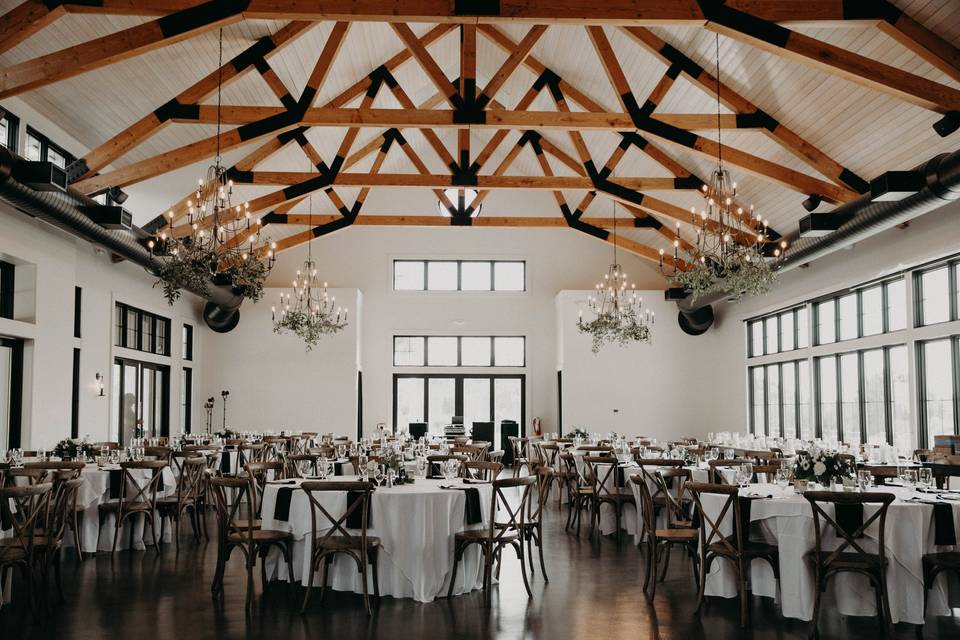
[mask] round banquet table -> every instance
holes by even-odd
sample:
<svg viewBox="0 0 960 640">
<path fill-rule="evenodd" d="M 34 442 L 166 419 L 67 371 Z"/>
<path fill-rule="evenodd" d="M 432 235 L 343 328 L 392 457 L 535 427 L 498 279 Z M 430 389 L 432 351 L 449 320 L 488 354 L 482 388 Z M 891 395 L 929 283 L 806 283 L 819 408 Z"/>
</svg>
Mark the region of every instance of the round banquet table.
<svg viewBox="0 0 960 640">
<path fill-rule="evenodd" d="M 463 530 L 489 526 L 492 485 L 483 483 L 463 485 L 458 481 L 418 479 L 414 483 L 390 488 L 378 487 L 371 496 L 369 535 L 379 537 L 382 545 L 378 563 L 380 594 L 426 602 L 446 595 L 453 566 L 455 534 Z M 300 480 L 293 484 L 268 483 L 264 490 L 261 507 L 262 528 L 293 532 L 293 579 L 306 585 L 310 559 L 309 549 L 312 543 L 310 503 L 306 493 L 298 489 L 292 492 L 288 520 L 277 520 L 275 510 L 278 490 L 283 487 L 298 487 Z M 355 562 L 346 554 L 337 554 L 328 574 L 328 585 L 337 590 L 362 593 L 362 581 Z M 454 593 L 458 595 L 482 587 L 482 555 L 477 545 L 470 545 L 458 570 Z M 440 485 L 478 488 L 482 517 L 482 523 L 467 525 L 465 519 L 466 498 L 464 490 L 442 489 Z M 340 517 L 346 510 L 346 492 L 315 492 L 315 496 L 334 517 Z M 286 564 L 282 560 L 279 550 L 271 549 L 266 562 L 267 579 L 289 580 Z M 318 524 L 329 525 L 322 514 L 318 513 Z M 314 586 L 321 586 L 319 570 L 314 577 Z M 372 574 L 368 574 L 370 589 L 372 594 Z"/>
<path fill-rule="evenodd" d="M 779 603 L 784 616 L 808 621 L 812 619 L 814 600 L 814 568 L 805 557 L 816 545 L 812 510 L 808 502 L 792 488 L 769 484 L 754 484 L 741 489 L 741 496 L 755 497 L 750 508 L 750 534 L 752 538 L 778 544 L 779 551 L 780 591 Z M 960 550 L 959 546 L 936 546 L 932 504 L 910 500 L 917 495 L 928 501 L 935 496 L 916 493 L 913 489 L 885 486 L 871 491 L 893 493 L 898 499 L 890 505 L 887 516 L 885 545 L 888 559 L 887 584 L 893 622 L 924 623 L 924 596 L 922 555 L 939 551 Z M 876 616 L 874 591 L 864 576 L 845 573 L 830 580 L 823 602 L 836 604 L 840 615 L 861 616 Z M 960 605 L 960 585 L 944 571 L 927 594 L 927 614 L 950 615 L 950 605 Z M 737 597 L 735 571 L 729 561 L 716 559 L 707 578 L 705 594 L 730 598 Z M 777 585 L 770 567 L 765 561 L 752 562 L 750 580 L 752 594 L 778 598 Z M 718 517 L 726 496 L 704 494 L 701 499 L 705 512 L 712 518 Z M 875 551 L 878 537 L 878 520 L 866 530 L 862 543 L 867 551 Z M 836 548 L 836 536 L 831 527 L 822 521 L 825 549 Z M 950 500 L 956 531 L 960 539 L 960 500 Z M 721 524 L 721 532 L 726 536 L 732 534 L 733 512 L 731 508 Z M 868 520 L 878 507 L 865 504 L 863 520 Z M 824 510 L 832 516 L 832 506 L 824 504 Z"/>
</svg>

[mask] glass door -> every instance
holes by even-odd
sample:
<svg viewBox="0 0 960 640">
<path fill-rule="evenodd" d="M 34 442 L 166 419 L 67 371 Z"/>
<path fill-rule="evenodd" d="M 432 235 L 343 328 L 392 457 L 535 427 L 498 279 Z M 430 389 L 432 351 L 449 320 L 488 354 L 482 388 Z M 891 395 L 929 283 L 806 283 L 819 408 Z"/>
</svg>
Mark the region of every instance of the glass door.
<svg viewBox="0 0 960 640">
<path fill-rule="evenodd" d="M 493 380 L 494 392 L 494 414 L 495 446 L 499 446 L 501 439 L 500 427 L 502 420 L 513 420 L 519 424 L 521 436 L 525 433 L 523 410 L 523 379 L 515 377 L 509 378 L 497 378 Z"/>
<path fill-rule="evenodd" d="M 429 434 L 443 435 L 445 426 L 450 424 L 453 416 L 462 414 L 457 413 L 456 391 L 458 387 L 456 378 L 428 378 L 428 410 L 427 417 Z"/>
<path fill-rule="evenodd" d="M 113 435 L 123 444 L 129 442 L 131 438 L 137 437 L 138 427 L 142 427 L 141 432 L 143 437 L 158 437 L 168 435 L 169 368 L 161 365 L 123 359 L 115 359 L 113 388 L 120 391 L 115 398 L 115 405 L 113 413 Z"/>
<path fill-rule="evenodd" d="M 21 447 L 20 429 L 22 398 L 23 358 L 23 341 L 0 337 L 0 458 L 9 448 L 17 448 Z"/>
</svg>

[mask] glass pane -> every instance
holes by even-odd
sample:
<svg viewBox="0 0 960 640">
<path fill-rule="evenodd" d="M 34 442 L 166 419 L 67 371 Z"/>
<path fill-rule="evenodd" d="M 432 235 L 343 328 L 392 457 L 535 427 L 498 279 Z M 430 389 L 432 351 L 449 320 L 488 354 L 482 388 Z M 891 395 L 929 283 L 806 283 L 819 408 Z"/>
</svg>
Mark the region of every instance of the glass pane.
<svg viewBox="0 0 960 640">
<path fill-rule="evenodd" d="M 866 289 L 861 292 L 861 318 L 864 336 L 875 335 L 883 332 L 883 313 L 882 290 L 882 286 L 877 286 Z"/>
<path fill-rule="evenodd" d="M 797 348 L 806 348 L 809 344 L 809 336 L 810 328 L 808 322 L 808 311 L 806 307 L 803 307 L 797 310 Z"/>
<path fill-rule="evenodd" d="M 836 328 L 835 305 L 833 300 L 816 304 L 817 330 L 817 344 L 824 344 L 832 343 L 836 341 Z"/>
<path fill-rule="evenodd" d="M 767 435 L 780 436 L 779 396 L 780 388 L 780 383 L 778 371 L 780 365 L 768 365 L 766 369 L 767 397 Z"/>
<path fill-rule="evenodd" d="M 756 367 L 751 370 L 752 374 L 752 427 L 753 433 L 758 435 L 765 433 L 765 384 L 764 367 Z"/>
<path fill-rule="evenodd" d="M 525 366 L 525 355 L 524 351 L 525 341 L 524 337 L 496 337 L 494 340 L 495 355 L 494 364 L 499 367 L 506 366 Z"/>
<path fill-rule="evenodd" d="M 461 262 L 461 289 L 465 291 L 487 291 L 491 290 L 491 262 Z"/>
<path fill-rule="evenodd" d="M 771 317 L 766 318 L 764 322 L 764 328 L 766 339 L 766 354 L 778 353 L 779 349 L 779 332 L 776 315 Z"/>
<path fill-rule="evenodd" d="M 445 425 L 450 424 L 455 413 L 455 378 L 429 378 L 428 383 L 428 401 L 429 433 L 443 435 Z"/>
<path fill-rule="evenodd" d="M 836 442 L 838 436 L 837 413 L 837 366 L 836 357 L 832 356 L 818 359 L 819 393 L 819 413 L 821 436 L 824 440 Z"/>
<path fill-rule="evenodd" d="M 794 313 L 791 311 L 780 315 L 780 346 L 782 351 L 789 351 L 795 349 L 794 330 Z"/>
<path fill-rule="evenodd" d="M 884 363 L 883 350 L 879 349 L 863 352 L 864 399 L 865 421 L 868 444 L 886 444 L 886 425 L 885 418 L 886 414 L 884 376 Z"/>
<path fill-rule="evenodd" d="M 155 352 L 162 355 L 166 353 L 167 348 L 166 331 L 167 323 L 161 319 L 156 319 L 156 345 Z"/>
<path fill-rule="evenodd" d="M 764 351 L 763 346 L 763 321 L 755 321 L 750 323 L 751 349 L 751 356 L 758 356 L 763 355 Z"/>
<path fill-rule="evenodd" d="M 8 148 L 9 142 L 9 134 L 10 128 L 8 120 L 4 118 L 0 120 L 0 145 Z M 6 451 L 6 447 L 4 447 L 4 451 Z"/>
<path fill-rule="evenodd" d="M 190 402 L 192 398 L 192 371 L 188 368 L 181 369 L 181 383 L 180 422 L 181 432 L 186 433 L 190 432 L 190 426 L 188 423 L 187 418 L 191 411 Z"/>
<path fill-rule="evenodd" d="M 801 439 L 812 439 L 814 435 L 811 423 L 811 417 L 812 413 L 811 408 L 810 383 L 810 369 L 808 361 L 800 361 L 798 364 L 798 387 L 799 403 L 798 412 L 800 429 L 798 434 Z"/>
<path fill-rule="evenodd" d="M 42 146 L 40 140 L 28 132 L 26 138 L 25 155 L 28 160 L 34 161 L 38 161 L 42 160 Z"/>
<path fill-rule="evenodd" d="M 123 370 L 123 395 L 121 401 L 122 422 L 121 437 L 121 444 L 128 443 L 135 433 L 138 417 L 138 368 L 134 365 L 124 365 Z"/>
<path fill-rule="evenodd" d="M 427 263 L 427 289 L 431 291 L 453 291 L 457 290 L 458 286 L 457 278 L 458 266 L 457 262 L 444 262 L 435 261 Z"/>
<path fill-rule="evenodd" d="M 153 321 L 152 317 L 146 314 L 141 314 L 141 350 L 146 351 L 152 351 L 153 347 Z"/>
<path fill-rule="evenodd" d="M 463 383 L 463 400 L 464 424 L 470 427 L 476 422 L 485 422 L 490 421 L 491 403 L 490 404 L 491 378 L 464 378 Z"/>
<path fill-rule="evenodd" d="M 494 382 L 494 404 L 495 438 L 497 443 L 501 442 L 500 427 L 502 420 L 514 420 L 522 427 L 523 422 L 522 407 L 522 385 L 520 379 L 510 378 L 496 378 Z"/>
<path fill-rule="evenodd" d="M 954 311 L 954 318 L 960 319 L 960 263 L 957 263 L 954 267 L 954 290 L 953 295 L 955 308 Z"/>
<path fill-rule="evenodd" d="M 120 385 L 121 383 L 121 365 L 115 362 L 112 366 L 111 393 L 109 399 L 110 407 L 110 428 L 109 435 L 107 439 L 111 441 L 122 442 L 121 434 L 120 417 L 121 393 Z"/>
<path fill-rule="evenodd" d="M 860 424 L 859 379 L 859 355 L 854 353 L 840 355 L 841 379 L 841 413 L 843 432 L 843 441 L 849 444 L 859 444 L 861 440 Z"/>
<path fill-rule="evenodd" d="M 144 437 L 154 437 L 153 407 L 155 376 L 155 370 L 144 367 L 141 370 L 141 387 L 140 406 L 141 414 L 140 418 L 142 422 Z"/>
<path fill-rule="evenodd" d="M 848 340 L 858 337 L 857 320 L 857 297 L 855 293 L 851 293 L 841 297 L 838 302 L 840 318 L 840 340 Z"/>
<path fill-rule="evenodd" d="M 906 313 L 907 305 L 905 285 L 905 281 L 901 279 L 886 284 L 887 304 L 886 310 L 887 318 L 887 330 L 892 331 L 903 330 L 906 326 Z"/>
<path fill-rule="evenodd" d="M 792 439 L 796 437 L 797 420 L 796 411 L 797 407 L 796 400 L 796 363 L 784 363 L 781 367 L 781 375 L 783 418 L 783 437 Z"/>
<path fill-rule="evenodd" d="M 463 337 L 461 340 L 461 366 L 491 366 L 491 337 Z"/>
<path fill-rule="evenodd" d="M 950 339 L 943 339 L 922 344 L 924 360 L 924 387 L 921 391 L 924 402 L 928 439 L 928 446 L 933 446 L 933 435 L 954 434 L 952 361 Z"/>
<path fill-rule="evenodd" d="M 394 261 L 394 290 L 424 290 L 424 262 L 420 261 Z"/>
<path fill-rule="evenodd" d="M 139 317 L 135 310 L 127 309 L 127 332 L 126 347 L 132 349 L 138 349 L 137 337 L 139 326 Z"/>
<path fill-rule="evenodd" d="M 123 321 L 124 311 L 123 307 L 117 306 L 115 308 L 115 331 L 114 342 L 115 346 L 123 346 L 123 341 L 124 337 L 123 330 Z"/>
<path fill-rule="evenodd" d="M 890 406 L 894 443 L 901 451 L 912 452 L 917 446 L 917 436 L 912 424 L 910 411 L 908 354 L 906 346 L 900 345 L 889 349 L 888 355 L 889 359 L 891 391 Z"/>
<path fill-rule="evenodd" d="M 394 337 L 394 366 L 424 366 L 424 353 L 425 337 Z"/>
<path fill-rule="evenodd" d="M 66 157 L 58 151 L 52 147 L 48 147 L 47 160 L 56 166 L 62 168 L 66 168 Z"/>
<path fill-rule="evenodd" d="M 429 337 L 427 343 L 427 352 L 428 356 L 427 361 L 427 366 L 457 366 L 458 362 L 457 355 L 457 337 Z"/>
<path fill-rule="evenodd" d="M 949 275 L 948 270 L 946 266 L 921 274 L 921 293 L 922 323 L 926 325 L 948 321 L 950 316 L 949 297 Z"/>
<path fill-rule="evenodd" d="M 494 288 L 498 291 L 525 291 L 525 262 L 494 262 Z"/>
<path fill-rule="evenodd" d="M 396 393 L 396 430 L 408 430 L 410 422 L 423 422 L 425 417 L 424 408 L 424 378 L 397 378 Z"/>
</svg>

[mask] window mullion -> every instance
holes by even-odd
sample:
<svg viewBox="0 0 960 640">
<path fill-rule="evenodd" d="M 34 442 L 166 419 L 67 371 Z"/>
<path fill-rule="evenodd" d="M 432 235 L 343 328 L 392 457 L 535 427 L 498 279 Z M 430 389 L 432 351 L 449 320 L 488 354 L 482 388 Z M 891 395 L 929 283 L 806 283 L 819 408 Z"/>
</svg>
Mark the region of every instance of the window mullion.
<svg viewBox="0 0 960 640">
<path fill-rule="evenodd" d="M 894 406 L 893 401 L 890 348 L 884 346 L 883 351 L 884 383 L 885 431 L 887 443 L 892 446 L 894 442 L 893 425 L 893 417 L 892 415 Z"/>
</svg>

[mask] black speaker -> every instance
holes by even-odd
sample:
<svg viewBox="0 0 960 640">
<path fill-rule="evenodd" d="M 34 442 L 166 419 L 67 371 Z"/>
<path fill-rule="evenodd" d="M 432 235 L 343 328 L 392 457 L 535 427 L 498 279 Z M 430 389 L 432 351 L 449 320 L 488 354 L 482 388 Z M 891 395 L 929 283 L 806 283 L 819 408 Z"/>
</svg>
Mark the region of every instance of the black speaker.
<svg viewBox="0 0 960 640">
<path fill-rule="evenodd" d="M 415 440 L 425 436 L 427 432 L 427 423 L 423 422 L 412 422 L 408 424 L 408 431 L 410 436 Z"/>
<path fill-rule="evenodd" d="M 500 429 L 501 433 L 501 439 L 500 448 L 505 452 L 502 461 L 505 466 L 511 466 L 513 463 L 513 448 L 510 443 L 509 438 L 519 436 L 519 425 L 516 421 L 510 420 L 502 420 Z"/>
<path fill-rule="evenodd" d="M 491 447 L 495 447 L 494 436 L 494 422 L 475 422 L 472 423 L 472 432 L 471 436 L 473 441 L 484 441 L 490 443 Z"/>
</svg>

